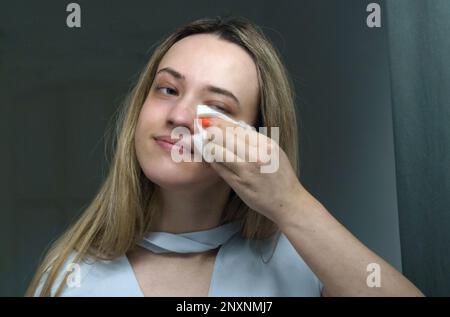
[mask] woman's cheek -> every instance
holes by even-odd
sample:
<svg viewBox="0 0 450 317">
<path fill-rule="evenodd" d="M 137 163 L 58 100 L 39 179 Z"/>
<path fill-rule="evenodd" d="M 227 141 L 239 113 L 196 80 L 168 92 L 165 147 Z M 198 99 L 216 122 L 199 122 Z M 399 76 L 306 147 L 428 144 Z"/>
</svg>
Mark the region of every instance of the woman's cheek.
<svg viewBox="0 0 450 317">
<path fill-rule="evenodd" d="M 154 102 L 152 103 L 147 103 L 143 105 L 143 110 L 142 108 L 141 114 L 145 119 L 145 121 L 156 127 L 164 127 L 167 117 L 167 112 L 170 108 L 166 103 L 162 102 Z"/>
</svg>

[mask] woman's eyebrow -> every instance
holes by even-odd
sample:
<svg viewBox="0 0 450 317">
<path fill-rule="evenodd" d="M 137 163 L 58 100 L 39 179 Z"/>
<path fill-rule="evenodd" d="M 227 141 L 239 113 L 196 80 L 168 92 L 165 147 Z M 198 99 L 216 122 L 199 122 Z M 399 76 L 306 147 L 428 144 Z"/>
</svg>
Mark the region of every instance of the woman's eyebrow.
<svg viewBox="0 0 450 317">
<path fill-rule="evenodd" d="M 240 108 L 240 103 L 238 99 L 234 94 L 229 91 L 222 88 L 210 85 L 208 85 L 203 89 L 210 92 L 227 96 L 227 97 L 231 98 L 235 101 L 239 108 Z"/>
<path fill-rule="evenodd" d="M 231 92 L 225 89 L 216 86 L 208 85 L 203 89 L 210 92 L 223 95 L 233 99 L 237 104 L 240 109 L 240 103 L 237 97 Z M 156 73 L 158 74 L 164 72 L 168 73 L 174 77 L 179 80 L 185 80 L 185 76 L 177 71 L 169 67 L 166 67 L 161 69 Z"/>
<path fill-rule="evenodd" d="M 156 73 L 158 74 L 162 72 L 166 72 L 170 74 L 177 79 L 181 80 L 185 80 L 185 76 L 173 69 L 169 67 L 166 67 L 161 69 Z"/>
</svg>

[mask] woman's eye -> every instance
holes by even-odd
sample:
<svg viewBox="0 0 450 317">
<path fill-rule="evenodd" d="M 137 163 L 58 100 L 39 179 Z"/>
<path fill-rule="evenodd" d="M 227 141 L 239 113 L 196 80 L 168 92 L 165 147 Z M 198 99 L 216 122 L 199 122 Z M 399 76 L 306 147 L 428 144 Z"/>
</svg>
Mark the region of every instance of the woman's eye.
<svg viewBox="0 0 450 317">
<path fill-rule="evenodd" d="M 157 90 L 160 91 L 161 91 L 166 94 L 170 94 L 169 92 L 174 92 L 176 95 L 176 90 L 173 89 L 168 87 L 157 87 Z M 167 92 L 167 93 L 164 92 L 164 90 Z"/>
<path fill-rule="evenodd" d="M 212 107 L 220 111 L 225 113 L 229 113 L 230 112 L 226 109 L 220 106 L 214 105 L 209 106 Z"/>
</svg>

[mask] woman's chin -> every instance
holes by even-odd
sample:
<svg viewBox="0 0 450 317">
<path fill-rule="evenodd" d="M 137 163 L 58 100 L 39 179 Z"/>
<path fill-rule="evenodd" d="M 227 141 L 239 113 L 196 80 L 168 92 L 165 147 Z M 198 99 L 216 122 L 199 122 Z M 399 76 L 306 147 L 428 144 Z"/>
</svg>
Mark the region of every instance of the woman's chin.
<svg viewBox="0 0 450 317">
<path fill-rule="evenodd" d="M 217 180 L 218 176 L 212 168 L 205 167 L 203 163 L 176 163 L 172 162 L 168 164 L 161 164 L 147 168 L 144 173 L 149 180 L 163 188 L 168 189 L 177 189 L 186 188 L 186 186 L 191 186 L 198 185 L 202 183 L 213 183 Z"/>
</svg>

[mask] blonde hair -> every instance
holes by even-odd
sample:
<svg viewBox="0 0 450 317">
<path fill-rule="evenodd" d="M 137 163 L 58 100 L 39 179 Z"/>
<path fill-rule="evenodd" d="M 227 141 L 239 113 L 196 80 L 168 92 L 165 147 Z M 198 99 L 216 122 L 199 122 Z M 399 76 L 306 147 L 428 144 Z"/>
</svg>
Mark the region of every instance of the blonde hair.
<svg viewBox="0 0 450 317">
<path fill-rule="evenodd" d="M 160 61 L 173 44 L 187 36 L 204 33 L 217 35 L 220 39 L 234 43 L 246 50 L 256 64 L 259 84 L 259 109 L 257 126 L 280 127 L 279 145 L 285 152 L 296 173 L 298 169 L 298 156 L 297 128 L 294 101 L 294 89 L 277 51 L 259 28 L 247 19 L 239 17 L 222 18 L 218 17 L 197 20 L 177 29 L 157 46 L 134 87 L 128 96 L 120 113 L 116 131 L 114 155 L 107 176 L 98 193 L 79 219 L 60 237 L 52 245 L 38 269 L 27 291 L 26 296 L 33 296 L 42 282 L 39 296 L 51 296 L 53 286 L 65 262 L 73 251 L 77 252 L 73 262 L 78 262 L 86 256 L 91 256 L 95 259 L 111 260 L 125 254 L 146 234 L 155 218 L 160 204 L 155 194 L 158 188 L 144 176 L 136 157 L 134 143 L 135 130 L 141 108 L 152 84 Z M 223 214 L 222 223 L 242 218 L 241 236 L 248 239 L 264 239 L 279 231 L 273 222 L 250 208 L 232 191 Z M 54 295 L 59 296 L 65 283 L 61 282 Z"/>
</svg>

